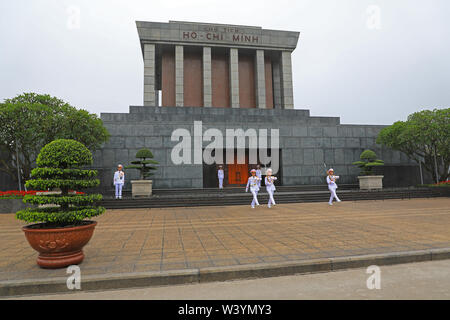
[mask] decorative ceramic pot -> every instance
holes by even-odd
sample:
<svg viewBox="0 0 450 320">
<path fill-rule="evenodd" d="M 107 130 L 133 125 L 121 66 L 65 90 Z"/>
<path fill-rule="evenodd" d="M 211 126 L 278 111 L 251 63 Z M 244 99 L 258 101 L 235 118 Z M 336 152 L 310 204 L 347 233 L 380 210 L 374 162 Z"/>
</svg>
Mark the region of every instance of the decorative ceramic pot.
<svg viewBox="0 0 450 320">
<path fill-rule="evenodd" d="M 41 224 L 35 224 L 26 226 L 22 228 L 28 241 L 32 248 L 39 252 L 37 260 L 37 264 L 44 268 L 62 268 L 67 266 L 81 263 L 84 258 L 84 254 L 82 248 L 88 243 L 92 236 L 97 222 L 93 221 L 83 221 L 82 225 L 70 227 L 52 228 L 40 228 Z"/>
</svg>

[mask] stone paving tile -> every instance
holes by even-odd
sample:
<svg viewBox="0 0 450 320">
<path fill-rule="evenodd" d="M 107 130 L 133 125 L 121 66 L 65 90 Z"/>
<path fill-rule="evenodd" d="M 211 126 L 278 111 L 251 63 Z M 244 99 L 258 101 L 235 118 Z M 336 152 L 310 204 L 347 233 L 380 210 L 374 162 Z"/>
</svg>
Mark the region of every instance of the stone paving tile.
<svg viewBox="0 0 450 320">
<path fill-rule="evenodd" d="M 137 264 L 135 267 L 134 271 L 137 272 L 144 272 L 157 271 L 161 271 L 161 265 L 159 264 L 148 264 L 140 265 L 142 264 Z"/>
<path fill-rule="evenodd" d="M 233 259 L 217 259 L 213 260 L 214 267 L 228 266 L 232 265 L 236 265 L 237 261 Z"/>
<path fill-rule="evenodd" d="M 247 206 L 109 210 L 97 219 L 98 225 L 90 242 L 84 249 L 86 258 L 80 266 L 82 273 L 87 275 L 170 270 L 274 262 L 415 250 L 450 247 L 450 198 L 445 198 L 425 199 L 343 202 L 332 207 L 324 203 L 281 204 L 271 209 L 261 206 L 254 210 Z M 35 262 L 37 254 L 28 244 L 21 229 L 24 224 L 14 218 L 14 214 L 0 214 L 0 281 L 19 279 L 36 279 L 67 276 L 65 269 L 49 270 L 39 268 Z"/>
</svg>

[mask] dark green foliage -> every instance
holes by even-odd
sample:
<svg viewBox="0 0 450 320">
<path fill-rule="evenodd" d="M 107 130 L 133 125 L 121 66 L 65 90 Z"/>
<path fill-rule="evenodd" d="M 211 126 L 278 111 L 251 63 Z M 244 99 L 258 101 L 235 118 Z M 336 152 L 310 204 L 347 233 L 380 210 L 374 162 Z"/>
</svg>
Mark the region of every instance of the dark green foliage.
<svg viewBox="0 0 450 320">
<path fill-rule="evenodd" d="M 42 148 L 40 153 L 37 158 L 36 162 L 39 167 L 48 167 L 52 168 L 65 169 L 73 167 L 77 168 L 78 167 L 92 164 L 92 154 L 83 144 L 74 140 L 60 139 L 61 140 L 56 140 L 48 144 Z"/>
<path fill-rule="evenodd" d="M 407 121 L 397 121 L 392 125 L 381 130 L 377 138 L 377 142 L 395 150 L 401 151 L 410 158 L 417 162 L 421 161 L 425 170 L 432 174 L 433 180 L 446 181 L 450 176 L 449 168 L 450 166 L 450 107 L 443 109 L 425 110 L 409 115 Z M 437 170 L 438 176 L 435 175 Z"/>
<path fill-rule="evenodd" d="M 127 166 L 124 168 L 129 169 L 136 169 L 140 171 L 140 179 L 143 180 L 152 176 L 153 175 L 152 171 L 157 169 L 156 168 L 153 164 L 158 164 L 158 162 L 154 160 L 152 160 L 153 156 L 153 155 L 149 149 L 144 148 L 139 150 L 136 154 L 136 158 L 141 159 L 139 160 L 134 161 L 130 162 L 134 165 Z"/>
<path fill-rule="evenodd" d="M 137 152 L 135 157 L 138 158 L 152 158 L 154 157 L 151 151 L 148 149 L 142 148 L 144 149 L 141 149 Z"/>
<path fill-rule="evenodd" d="M 80 110 L 57 98 L 33 93 L 25 93 L 14 98 L 5 100 L 0 106 L 0 154 L 0 170 L 7 173 L 17 182 L 17 172 L 16 149 L 19 156 L 19 164 L 21 171 L 21 181 L 24 182 L 30 178 L 30 174 L 37 156 L 43 146 L 56 139 L 73 139 L 82 143 L 93 152 L 109 139 L 109 134 L 96 114 L 91 114 L 85 110 Z"/>
<path fill-rule="evenodd" d="M 44 167 L 46 168 L 34 168 L 31 173 L 31 177 L 38 178 L 47 178 L 62 179 L 66 179 L 69 177 L 82 179 L 80 178 L 91 178 L 96 177 L 98 173 L 97 170 L 90 170 L 70 169 L 50 168 Z"/>
<path fill-rule="evenodd" d="M 38 190 L 44 190 L 56 188 L 77 189 L 97 187 L 100 183 L 99 179 L 85 180 L 53 179 L 34 179 L 26 181 L 27 188 Z"/>
<path fill-rule="evenodd" d="M 86 194 L 78 194 L 74 195 L 67 196 L 55 195 L 27 195 L 23 197 L 23 202 L 27 203 L 39 205 L 40 204 L 55 204 L 59 205 L 68 204 L 85 205 L 91 203 L 98 202 L 102 200 L 102 195 L 98 194 L 84 195 Z"/>
<path fill-rule="evenodd" d="M 18 211 L 16 214 L 16 218 L 27 222 L 46 222 L 50 226 L 64 226 L 70 224 L 76 224 L 86 218 L 89 218 L 100 215 L 105 212 L 105 208 L 101 207 L 94 207 L 90 206 L 88 207 L 81 207 L 71 208 L 63 211 L 61 210 L 56 211 L 54 208 L 28 208 L 24 210 Z"/>
<path fill-rule="evenodd" d="M 360 157 L 361 161 L 357 161 L 352 163 L 354 165 L 358 166 L 361 170 L 361 174 L 364 175 L 373 175 L 373 167 L 377 166 L 381 166 L 384 165 L 384 161 L 377 159 L 376 158 L 376 153 L 371 150 L 366 150 L 361 153 Z"/>
<path fill-rule="evenodd" d="M 360 159 L 369 160 L 376 159 L 376 153 L 373 151 L 369 149 L 365 150 L 361 153 L 360 158 Z"/>
<path fill-rule="evenodd" d="M 102 196 L 98 194 L 77 194 L 69 193 L 69 190 L 79 190 L 83 188 L 91 188 L 99 185 L 99 180 L 95 179 L 97 172 L 94 170 L 84 170 L 79 167 L 92 164 L 92 156 L 90 151 L 82 144 L 74 140 L 62 139 L 51 142 L 43 147 L 37 158 L 38 168 L 33 169 L 32 174 L 33 179 L 26 181 L 26 187 L 38 190 L 58 189 L 62 191 L 56 194 L 28 195 L 24 196 L 23 202 L 38 205 L 50 205 L 49 207 L 29 208 L 17 212 L 16 217 L 27 222 L 43 222 L 49 225 L 56 226 L 63 226 L 69 224 L 75 224 L 81 220 L 102 214 L 106 210 L 102 207 L 97 207 L 96 203 L 102 199 Z"/>
</svg>

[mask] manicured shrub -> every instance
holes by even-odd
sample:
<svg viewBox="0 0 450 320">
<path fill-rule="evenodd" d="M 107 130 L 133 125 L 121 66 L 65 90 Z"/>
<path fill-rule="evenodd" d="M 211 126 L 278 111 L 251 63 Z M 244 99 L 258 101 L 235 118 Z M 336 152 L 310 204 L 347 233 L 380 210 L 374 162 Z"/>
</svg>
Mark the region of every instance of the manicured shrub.
<svg viewBox="0 0 450 320">
<path fill-rule="evenodd" d="M 145 148 L 141 149 L 137 152 L 135 157 L 140 160 L 138 160 L 130 162 L 134 165 L 127 166 L 124 168 L 129 169 L 136 169 L 140 171 L 140 179 L 143 180 L 148 178 L 153 175 L 152 171 L 157 169 L 156 168 L 153 164 L 158 164 L 158 162 L 154 160 L 152 160 L 154 157 L 152 153 L 149 149 Z"/>
<path fill-rule="evenodd" d="M 84 166 L 92 164 L 92 154 L 83 144 L 74 140 L 64 139 L 59 139 L 48 144 L 43 147 L 37 158 L 37 163 L 38 167 L 32 170 L 31 175 L 33 179 L 26 181 L 27 188 L 43 190 L 54 189 L 62 191 L 56 194 L 52 193 L 38 195 L 34 194 L 24 195 L 23 202 L 38 205 L 47 205 L 45 206 L 21 210 L 16 213 L 16 218 L 28 222 L 42 222 L 50 226 L 55 226 L 78 225 L 83 219 L 101 215 L 106 209 L 95 205 L 103 198 L 98 194 L 86 194 L 79 192 L 68 192 L 71 190 L 95 187 L 99 185 L 100 181 L 96 179 L 97 171 L 81 169 Z"/>
<path fill-rule="evenodd" d="M 377 166 L 381 166 L 384 165 L 384 161 L 379 159 L 376 159 L 377 157 L 375 152 L 371 150 L 367 149 L 367 150 L 363 151 L 360 156 L 361 161 L 357 161 L 352 163 L 354 165 L 358 166 L 361 170 L 361 175 L 373 175 L 373 167 Z"/>
</svg>

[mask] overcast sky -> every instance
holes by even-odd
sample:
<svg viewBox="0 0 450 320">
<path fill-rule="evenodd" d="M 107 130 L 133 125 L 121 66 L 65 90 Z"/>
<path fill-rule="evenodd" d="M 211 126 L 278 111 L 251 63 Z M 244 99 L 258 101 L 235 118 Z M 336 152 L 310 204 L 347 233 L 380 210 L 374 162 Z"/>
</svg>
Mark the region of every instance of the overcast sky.
<svg viewBox="0 0 450 320">
<path fill-rule="evenodd" d="M 138 0 L 120 1 L 105 0 L 87 1 L 25 0 L 0 1 L 0 102 L 24 92 L 47 93 L 61 98 L 74 106 L 94 112 L 128 112 L 128 105 L 143 105 L 143 64 L 135 20 L 163 22 L 173 20 L 262 26 L 266 29 L 301 31 L 298 45 L 293 54 L 294 105 L 299 109 L 310 109 L 313 116 L 340 116 L 342 123 L 365 124 L 389 124 L 398 120 L 405 120 L 408 114 L 427 108 L 450 107 L 450 1 L 446 0 L 349 0 L 267 1 L 201 0 L 173 1 Z M 76 18 L 79 11 L 79 26 Z"/>
</svg>

